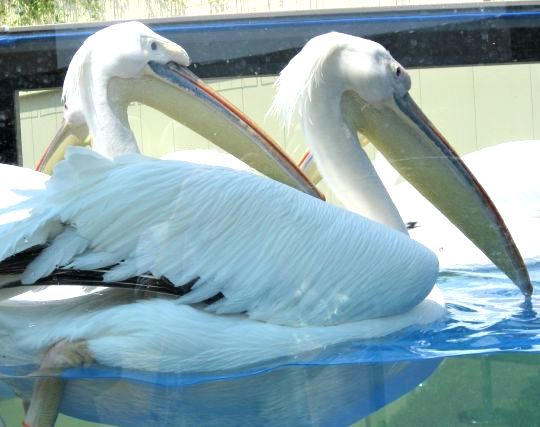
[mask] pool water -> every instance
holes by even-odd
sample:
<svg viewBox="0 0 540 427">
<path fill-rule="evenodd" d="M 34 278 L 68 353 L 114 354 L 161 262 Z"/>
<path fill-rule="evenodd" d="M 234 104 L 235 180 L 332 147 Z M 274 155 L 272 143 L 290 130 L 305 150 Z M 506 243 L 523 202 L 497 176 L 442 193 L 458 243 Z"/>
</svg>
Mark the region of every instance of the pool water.
<svg viewBox="0 0 540 427">
<path fill-rule="evenodd" d="M 527 353 L 497 354 L 446 358 L 430 378 L 406 395 L 355 424 L 355 427 L 378 427 L 397 426 L 412 427 L 423 426 L 462 427 L 474 425 L 520 427 L 540 425 L 540 407 L 537 402 L 540 391 L 540 355 Z"/>
<path fill-rule="evenodd" d="M 61 375 L 68 381 L 61 411 L 69 415 L 96 422 L 128 426 L 171 425 L 318 425 L 397 426 L 459 426 L 474 425 L 505 426 L 540 426 L 540 406 L 536 403 L 540 392 L 540 321 L 537 311 L 540 301 L 537 294 L 527 301 L 505 276 L 490 267 L 442 272 L 437 283 L 446 296 L 448 315 L 438 323 L 422 330 L 410 329 L 386 338 L 368 342 L 353 342 L 236 371 L 207 374 L 169 375 L 95 367 L 67 370 Z M 6 400 L 0 402 L 0 414 L 8 426 L 19 426 L 22 418 L 22 405 L 6 386 L 0 389 Z M 14 369 L 1 369 L 4 381 L 24 395 L 30 395 L 32 380 L 18 376 L 30 371 L 27 366 Z M 528 264 L 534 286 L 540 282 L 540 262 Z M 61 417 L 57 425 L 77 425 L 73 418 Z"/>
</svg>

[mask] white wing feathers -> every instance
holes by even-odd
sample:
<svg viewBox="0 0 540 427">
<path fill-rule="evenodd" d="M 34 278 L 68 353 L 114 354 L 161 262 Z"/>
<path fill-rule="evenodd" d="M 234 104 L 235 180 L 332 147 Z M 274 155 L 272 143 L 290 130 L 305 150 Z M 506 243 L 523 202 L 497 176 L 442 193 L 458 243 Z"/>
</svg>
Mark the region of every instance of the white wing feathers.
<svg viewBox="0 0 540 427">
<path fill-rule="evenodd" d="M 150 273 L 158 278 L 164 276 L 177 286 L 199 278 L 190 293 L 179 299 L 179 303 L 197 303 L 221 293 L 225 296 L 207 309 L 219 313 L 246 312 L 251 318 L 285 324 L 333 324 L 394 314 L 412 307 L 424 298 L 432 288 L 438 269 L 436 257 L 428 250 L 400 233 L 323 202 L 266 178 L 226 168 L 174 161 L 156 160 L 137 155 L 129 155 L 112 161 L 86 149 L 71 148 L 42 193 L 16 207 L 25 210 L 33 203 L 30 214 L 25 220 L 0 225 L 0 260 L 35 244 L 53 242 L 26 270 L 24 277 L 29 284 L 58 266 L 96 269 L 113 266 L 104 278 L 107 282 Z"/>
<path fill-rule="evenodd" d="M 64 230 L 54 239 L 50 245 L 43 250 L 41 254 L 30 263 L 23 274 L 21 280 L 22 283 L 34 283 L 41 278 L 49 275 L 59 266 L 67 266 L 73 258 L 80 254 L 88 248 L 90 242 L 78 235 L 76 230 L 72 227 L 66 226 Z"/>
</svg>

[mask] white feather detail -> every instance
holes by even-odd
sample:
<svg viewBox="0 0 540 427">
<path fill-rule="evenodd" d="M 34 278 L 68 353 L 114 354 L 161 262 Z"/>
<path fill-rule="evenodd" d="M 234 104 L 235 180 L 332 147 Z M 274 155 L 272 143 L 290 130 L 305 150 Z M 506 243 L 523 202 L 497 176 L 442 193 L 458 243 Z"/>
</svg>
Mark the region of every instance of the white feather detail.
<svg viewBox="0 0 540 427">
<path fill-rule="evenodd" d="M 56 237 L 52 243 L 39 254 L 27 267 L 21 278 L 22 284 L 29 284 L 34 283 L 41 278 L 50 275 L 57 267 L 62 267 L 69 263 L 75 256 L 81 254 L 89 245 L 89 241 L 81 237 L 73 228 L 68 226 Z"/>
<path fill-rule="evenodd" d="M 121 258 L 117 255 L 105 252 L 88 252 L 78 256 L 74 257 L 72 261 L 64 267 L 71 269 L 88 270 L 95 270 L 99 268 L 104 265 L 114 265 L 120 262 Z"/>
<path fill-rule="evenodd" d="M 2 338 L 6 344 L 0 350 L 4 363 L 21 363 L 21 359 L 34 364 L 42 351 L 60 340 L 86 340 L 97 362 L 106 366 L 164 372 L 185 372 L 218 371 L 252 365 L 281 357 L 294 355 L 357 339 L 367 339 L 384 336 L 407 327 L 426 325 L 438 320 L 446 313 L 440 291 L 434 290 L 425 300 L 411 310 L 403 314 L 379 319 L 373 319 L 333 326 L 295 328 L 254 321 L 243 315 L 219 316 L 188 306 L 179 306 L 169 299 L 162 298 L 117 305 L 106 307 L 107 303 L 102 297 L 93 298 L 86 296 L 77 305 L 66 301 L 52 309 L 45 304 L 41 308 L 23 309 L 0 305 L 0 331 L 7 331 L 8 335 Z M 28 334 L 24 325 L 33 323 L 33 334 Z M 134 321 L 134 319 L 152 319 L 152 321 Z M 11 339 L 17 345 L 9 345 Z"/>
<path fill-rule="evenodd" d="M 267 115 L 276 117 L 282 121 L 285 128 L 290 129 L 295 114 L 297 111 L 301 117 L 305 111 L 305 107 L 311 100 L 313 91 L 320 85 L 325 76 L 325 65 L 336 52 L 360 44 L 370 44 L 372 48 L 377 47 L 383 51 L 382 47 L 373 42 L 346 34 L 335 32 L 331 32 L 310 39 L 302 49 L 288 64 L 281 72 L 275 83 L 276 89 L 276 94 Z"/>
<path fill-rule="evenodd" d="M 68 224 L 90 243 L 84 255 L 109 253 L 124 261 L 109 273 L 105 280 L 119 280 L 150 272 L 156 277 L 165 277 L 178 286 L 200 277 L 191 292 L 178 300 L 184 304 L 198 303 L 221 292 L 224 298 L 207 309 L 220 313 L 247 312 L 250 318 L 288 325 L 329 325 L 390 315 L 406 311 L 421 301 L 431 290 L 438 271 L 437 259 L 431 252 L 402 234 L 352 213 L 330 205 L 266 178 L 225 168 L 175 161 L 156 160 L 137 155 L 124 156 L 112 161 L 86 149 L 70 148 L 65 161 L 59 165 L 29 218 L 16 224 L 19 233 L 39 236 L 40 244 L 55 238 L 59 231 L 50 225 Z M 0 244 L 0 252 L 4 258 L 20 249 L 20 240 L 15 246 L 8 241 L 17 237 L 12 234 Z M 3 236 L 10 224 L 0 227 Z M 95 263 L 94 268 L 109 267 Z M 37 277 L 28 271 L 26 277 Z M 77 263 L 76 259 L 61 261 Z"/>
<path fill-rule="evenodd" d="M 0 234 L 2 238 L 0 241 L 0 261 L 12 255 L 23 251 L 37 245 L 42 245 L 48 242 L 52 238 L 62 231 L 62 225 L 57 219 L 55 213 L 50 213 L 50 216 L 37 214 L 42 197 L 38 196 L 20 203 L 12 207 L 0 209 Z M 36 208 L 32 208 L 35 204 Z"/>
</svg>

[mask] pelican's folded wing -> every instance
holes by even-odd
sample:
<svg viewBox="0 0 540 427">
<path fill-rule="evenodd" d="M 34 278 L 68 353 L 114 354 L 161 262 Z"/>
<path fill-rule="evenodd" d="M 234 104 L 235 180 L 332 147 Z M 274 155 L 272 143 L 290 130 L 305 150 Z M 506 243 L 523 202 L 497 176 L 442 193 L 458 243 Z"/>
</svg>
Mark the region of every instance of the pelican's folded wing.
<svg viewBox="0 0 540 427">
<path fill-rule="evenodd" d="M 105 276 L 105 281 L 118 281 L 145 274 L 166 278 L 177 286 L 199 277 L 190 292 L 179 299 L 179 303 L 197 303 L 212 299 L 208 310 L 218 313 L 246 313 L 253 318 L 283 324 L 331 324 L 390 315 L 405 311 L 420 302 L 432 288 L 438 269 L 436 257 L 428 250 L 402 234 L 352 213 L 328 204 L 264 177 L 227 168 L 176 161 L 155 160 L 138 155 L 131 155 L 112 161 L 86 149 L 72 148 L 47 185 L 42 206 L 26 220 L 39 235 L 55 240 L 52 245 L 70 250 L 59 259 L 58 251 L 45 251 L 28 267 L 24 277 L 29 284 L 60 264 L 75 268 L 101 268 L 114 266 Z M 63 224 L 63 231 L 51 230 L 50 223 Z"/>
</svg>

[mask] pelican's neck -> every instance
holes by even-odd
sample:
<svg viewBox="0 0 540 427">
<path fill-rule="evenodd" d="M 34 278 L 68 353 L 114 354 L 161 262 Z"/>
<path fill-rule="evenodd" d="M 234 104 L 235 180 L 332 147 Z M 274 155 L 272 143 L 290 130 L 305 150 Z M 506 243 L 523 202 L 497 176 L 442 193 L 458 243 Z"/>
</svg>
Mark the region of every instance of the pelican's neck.
<svg viewBox="0 0 540 427">
<path fill-rule="evenodd" d="M 347 124 L 344 119 L 341 108 L 341 97 L 344 89 L 336 82 L 340 80 L 331 78 L 321 82 L 311 95 L 311 100 L 307 103 L 303 119 L 304 133 L 308 144 L 318 168 L 332 190 L 344 205 L 350 210 L 378 222 L 382 223 L 407 234 L 406 228 L 397 210 L 365 152 L 360 146 L 357 135 Z"/>
<path fill-rule="evenodd" d="M 109 158 L 113 158 L 119 155 L 130 153 L 139 153 L 139 151 L 135 137 L 129 126 L 127 114 L 127 104 L 118 98 L 112 99 L 109 95 L 108 86 L 111 78 L 100 70 L 88 70 L 84 69 L 83 76 L 84 84 L 80 86 L 82 106 L 88 126 L 93 138 L 93 150 Z M 91 64 L 86 65 L 89 69 Z"/>
</svg>

